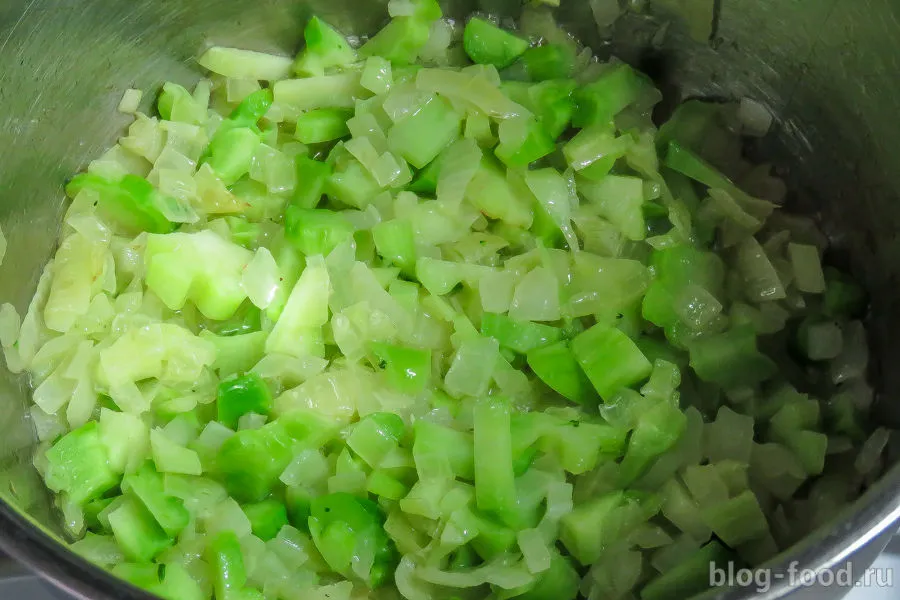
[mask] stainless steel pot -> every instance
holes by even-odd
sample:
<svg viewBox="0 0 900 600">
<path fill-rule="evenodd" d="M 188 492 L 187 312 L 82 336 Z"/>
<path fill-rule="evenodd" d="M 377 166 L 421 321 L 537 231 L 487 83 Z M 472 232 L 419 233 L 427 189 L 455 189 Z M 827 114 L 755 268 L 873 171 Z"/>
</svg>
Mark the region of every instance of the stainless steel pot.
<svg viewBox="0 0 900 600">
<path fill-rule="evenodd" d="M 872 331 L 878 419 L 894 427 L 900 425 L 900 369 L 895 368 L 900 351 L 900 139 L 900 8 L 898 0 L 718 0 L 713 38 L 706 44 L 691 40 L 682 24 L 674 23 L 659 48 L 658 21 L 645 16 L 628 16 L 610 31 L 598 32 L 587 0 L 561 0 L 560 21 L 601 55 L 613 53 L 639 66 L 652 68 L 673 96 L 753 97 L 767 105 L 778 117 L 778 131 L 764 140 L 765 156 L 784 167 L 804 206 L 818 214 L 855 273 L 866 282 L 873 298 Z M 124 88 L 156 89 L 167 78 L 187 85 L 200 76 L 192 58 L 208 43 L 223 43 L 267 51 L 294 52 L 303 22 L 315 12 L 346 31 L 364 35 L 377 29 L 386 19 L 385 0 L 4 0 L 0 6 L 0 222 L 9 239 L 9 251 L 0 271 L 0 297 L 24 311 L 42 266 L 52 254 L 63 207 L 62 182 L 115 141 L 127 121 L 114 110 Z M 0 463 L 23 465 L 6 473 L 0 485 L 0 548 L 76 596 L 100 600 L 150 598 L 74 556 L 54 539 L 55 525 L 38 479 L 28 470 L 33 430 L 24 415 L 26 393 L 21 381 L 0 373 Z M 895 466 L 842 517 L 772 562 L 783 574 L 794 560 L 800 568 L 823 569 L 854 560 L 857 575 L 887 543 L 900 518 L 900 466 Z M 465 0 L 445 2 L 450 14 L 463 15 L 475 8 L 516 17 L 522 0 L 481 0 L 477 7 Z M 788 580 L 775 577 L 766 598 L 780 598 L 791 592 Z M 726 598 L 750 597 L 753 591 L 739 589 L 711 593 Z M 810 598 L 822 598 L 845 590 L 804 589 Z M 665 0 L 665 5 L 690 4 L 684 0 Z"/>
</svg>

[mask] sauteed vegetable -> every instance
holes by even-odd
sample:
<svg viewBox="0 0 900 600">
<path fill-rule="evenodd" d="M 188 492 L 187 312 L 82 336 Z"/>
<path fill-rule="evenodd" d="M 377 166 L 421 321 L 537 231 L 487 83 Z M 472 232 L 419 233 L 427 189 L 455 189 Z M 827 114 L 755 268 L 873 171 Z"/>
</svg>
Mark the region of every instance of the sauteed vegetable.
<svg viewBox="0 0 900 600">
<path fill-rule="evenodd" d="M 120 110 L 135 114 L 126 136 L 65 187 L 71 200 L 58 248 L 22 321 L 9 304 L 0 309 L 0 336 L 9 368 L 31 377 L 39 448 L 33 462 L 53 494 L 75 551 L 140 587 L 172 600 L 408 598 L 549 600 L 684 597 L 706 588 L 710 561 L 764 561 L 834 514 L 878 474 L 889 431 L 869 429 L 864 293 L 851 276 L 821 263 L 829 243 L 810 219 L 789 213 L 784 183 L 740 154 L 742 135 L 766 133 L 772 118 L 757 104 L 684 103 L 658 128 L 652 115 L 662 96 L 650 79 L 621 61 L 599 62 L 535 8 L 517 30 L 478 14 L 463 24 L 444 18 L 435 0 L 392 0 L 390 23 L 368 40 L 349 39 L 321 18 L 311 18 L 297 59 L 231 48 L 211 47 L 197 61 L 210 74 L 192 90 L 167 82 L 148 117 L 135 90 L 126 93 Z"/>
</svg>

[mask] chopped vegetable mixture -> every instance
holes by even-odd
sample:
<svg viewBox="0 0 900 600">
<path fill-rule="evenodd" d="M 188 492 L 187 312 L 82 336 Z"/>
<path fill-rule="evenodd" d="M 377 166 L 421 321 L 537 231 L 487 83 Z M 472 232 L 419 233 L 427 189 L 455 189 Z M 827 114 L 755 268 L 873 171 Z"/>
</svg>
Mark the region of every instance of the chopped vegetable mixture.
<svg viewBox="0 0 900 600">
<path fill-rule="evenodd" d="M 0 309 L 0 338 L 10 370 L 27 373 L 34 387 L 31 414 L 41 443 L 33 462 L 54 496 L 74 551 L 140 587 L 172 600 L 346 600 L 357 598 L 552 600 L 686 597 L 707 587 L 709 562 L 735 560 L 755 565 L 784 549 L 849 502 L 879 474 L 889 431 L 869 427 L 864 293 L 851 276 L 821 264 L 828 242 L 811 220 L 787 212 L 782 182 L 740 155 L 741 134 L 760 135 L 762 104 L 685 102 L 661 128 L 650 117 L 661 96 L 651 80 L 622 62 L 602 63 L 554 26 L 547 8 L 534 8 L 516 31 L 480 14 L 463 23 L 444 18 L 435 0 L 392 0 L 389 25 L 360 45 L 314 16 L 297 59 L 229 48 L 209 48 L 198 61 L 210 74 L 192 90 L 167 82 L 150 117 L 140 112 L 142 93 L 129 89 L 119 109 L 135 115 L 126 137 L 66 185 L 71 202 L 58 248 L 23 319 L 10 304 Z"/>
</svg>

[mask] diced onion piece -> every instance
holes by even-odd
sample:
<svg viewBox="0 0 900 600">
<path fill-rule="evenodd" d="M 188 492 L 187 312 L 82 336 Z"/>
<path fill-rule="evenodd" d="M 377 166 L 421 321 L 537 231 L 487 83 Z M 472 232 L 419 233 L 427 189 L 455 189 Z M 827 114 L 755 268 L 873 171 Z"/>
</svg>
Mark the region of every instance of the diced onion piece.
<svg viewBox="0 0 900 600">
<path fill-rule="evenodd" d="M 826 288 L 825 278 L 820 261 L 818 249 L 814 246 L 810 245 L 790 243 L 787 248 L 793 270 L 794 283 L 800 291 L 808 293 L 819 294 L 825 292 Z"/>
<path fill-rule="evenodd" d="M 150 433 L 150 443 L 152 456 L 157 469 L 161 472 L 190 475 L 200 475 L 202 471 L 200 460 L 196 452 L 177 444 L 171 440 L 159 429 L 153 429 Z"/>
<path fill-rule="evenodd" d="M 260 309 L 266 309 L 275 298 L 281 285 L 282 278 L 277 263 L 269 250 L 261 247 L 256 252 L 244 271 L 242 277 L 242 284 L 247 295 L 251 302 Z"/>
<path fill-rule="evenodd" d="M 771 112 L 762 104 L 750 98 L 745 97 L 741 99 L 738 110 L 738 118 L 742 125 L 742 132 L 746 135 L 753 137 L 763 137 L 768 133 L 771 128 L 774 118 Z"/>
<path fill-rule="evenodd" d="M 124 114 L 133 114 L 138 111 L 143 95 L 143 91 L 136 89 L 127 89 L 124 93 L 122 98 L 118 106 L 118 111 Z"/>
<path fill-rule="evenodd" d="M 361 78 L 360 83 L 363 87 L 369 90 L 376 95 L 385 94 L 389 91 L 393 84 L 393 79 L 391 66 L 390 62 L 380 57 L 372 56 L 367 59 Z"/>
<path fill-rule="evenodd" d="M 293 62 L 291 58 L 240 49 L 221 47 L 209 48 L 198 60 L 199 65 L 208 70 L 225 77 L 239 79 L 252 79 L 270 81 L 276 81 L 284 79 L 290 76 Z"/>
<path fill-rule="evenodd" d="M 10 348 L 15 344 L 19 336 L 21 325 L 21 319 L 14 306 L 9 303 L 4 303 L 0 309 L 0 345 L 4 348 Z"/>
<path fill-rule="evenodd" d="M 561 317 L 559 282 L 551 271 L 544 267 L 537 267 L 526 275 L 516 287 L 509 311 L 510 317 L 517 320 L 526 321 L 554 321 Z"/>
<path fill-rule="evenodd" d="M 466 189 L 480 166 L 482 158 L 482 151 L 474 140 L 464 138 L 457 141 L 446 150 L 441 158 L 441 169 L 438 176 L 437 189 L 437 197 L 449 206 L 457 206 L 462 200 Z"/>
<path fill-rule="evenodd" d="M 497 119 L 507 119 L 518 116 L 529 116 L 530 112 L 504 95 L 500 90 L 485 79 L 469 73 L 424 68 L 419 71 L 416 80 L 417 88 L 424 91 L 437 93 L 464 101 L 490 116 Z"/>
<path fill-rule="evenodd" d="M 890 440 L 891 434 L 890 430 L 880 427 L 873 432 L 866 441 L 861 448 L 854 464 L 856 471 L 862 475 L 867 475 L 877 466 L 879 458 Z"/>
<path fill-rule="evenodd" d="M 528 529 L 520 531 L 517 535 L 517 541 L 529 571 L 536 574 L 545 571 L 550 568 L 552 557 L 551 552 L 538 529 Z"/>
<path fill-rule="evenodd" d="M 737 245 L 736 256 L 736 267 L 743 277 L 746 296 L 756 302 L 764 302 L 777 300 L 786 298 L 785 289 L 777 272 L 765 251 L 755 238 L 751 237 L 746 238 Z"/>
</svg>

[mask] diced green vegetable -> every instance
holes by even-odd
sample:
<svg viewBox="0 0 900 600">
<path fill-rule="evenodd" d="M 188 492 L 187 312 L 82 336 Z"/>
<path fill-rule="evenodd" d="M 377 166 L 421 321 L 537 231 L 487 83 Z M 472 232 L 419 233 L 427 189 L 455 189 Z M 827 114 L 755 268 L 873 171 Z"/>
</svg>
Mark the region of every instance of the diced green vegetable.
<svg viewBox="0 0 900 600">
<path fill-rule="evenodd" d="M 130 475 L 126 475 L 121 484 L 122 490 L 125 494 L 130 494 L 137 498 L 153 517 L 166 534 L 173 537 L 178 535 L 188 524 L 191 516 L 180 499 L 167 495 L 164 491 L 163 477 L 155 470 L 152 464 L 148 462 L 136 472 Z"/>
<path fill-rule="evenodd" d="M 576 91 L 574 96 L 576 104 L 575 112 L 573 116 L 573 125 L 583 128 L 589 126 L 607 124 L 619 113 L 628 106 L 637 102 L 653 87 L 644 77 L 625 64 L 620 64 L 609 68 L 595 81 Z"/>
<path fill-rule="evenodd" d="M 96 423 L 91 422 L 61 438 L 46 453 L 47 468 L 44 477 L 47 486 L 55 492 L 65 493 L 72 502 L 79 504 L 98 498 L 118 484 L 118 477 L 108 464 L 108 457 L 106 449 L 102 443 L 99 431 Z"/>
<path fill-rule="evenodd" d="M 312 76 L 323 75 L 327 69 L 335 67 L 344 67 L 356 62 L 356 53 L 344 37 L 331 26 L 314 15 L 307 24 L 304 33 L 306 46 L 297 58 L 293 66 L 294 72 L 302 76 Z"/>
<path fill-rule="evenodd" d="M 125 175 L 119 182 L 113 182 L 92 174 L 83 174 L 75 177 L 66 185 L 66 193 L 73 199 L 85 190 L 95 192 L 97 199 L 97 211 L 105 219 L 129 233 L 135 234 L 144 231 L 152 233 L 167 233 L 174 229 L 174 224 L 167 220 L 160 209 L 159 193 L 146 179 L 133 175 Z"/>
<path fill-rule="evenodd" d="M 388 145 L 391 151 L 401 156 L 416 168 L 423 168 L 435 159 L 439 153 L 460 136 L 461 117 L 445 99 L 434 96 L 425 101 L 416 111 L 394 124 L 388 135 Z"/>
<path fill-rule="evenodd" d="M 463 41 L 466 52 L 475 63 L 484 64 L 491 64 L 499 69 L 503 69 L 511 64 L 528 49 L 529 45 L 528 41 L 501 29 L 488 21 L 477 17 L 469 20 L 465 28 Z"/>
<path fill-rule="evenodd" d="M 701 379 L 719 384 L 727 388 L 742 385 L 758 383 L 771 377 L 777 370 L 776 365 L 767 357 L 758 351 L 756 345 L 756 336 L 751 328 L 739 327 L 724 333 L 699 339 L 690 345 L 691 366 Z"/>
<path fill-rule="evenodd" d="M 304 156 L 297 156 L 296 164 L 297 185 L 291 202 L 293 206 L 303 209 L 315 209 L 320 202 L 325 192 L 326 184 L 332 174 L 332 169 L 328 163 L 317 161 Z"/>
<path fill-rule="evenodd" d="M 261 415 L 266 415 L 270 413 L 272 408 L 272 395 L 267 385 L 257 373 L 249 373 L 230 380 L 226 380 L 219 384 L 217 399 L 218 421 L 233 429 L 237 426 L 238 419 L 245 414 L 254 413 Z"/>
<path fill-rule="evenodd" d="M 372 347 L 374 352 L 385 364 L 385 370 L 389 383 L 397 390 L 406 393 L 416 393 L 424 390 L 428 384 L 431 377 L 432 365 L 432 352 L 428 350 L 404 347 L 375 342 Z"/>
<path fill-rule="evenodd" d="M 652 517 L 658 510 L 655 498 L 630 492 L 614 491 L 576 507 L 562 518 L 560 538 L 565 546 L 581 564 L 590 564 L 597 560 L 604 552 L 624 536 Z"/>
<path fill-rule="evenodd" d="M 283 527 L 288 524 L 287 512 L 284 504 L 275 500 L 265 500 L 261 502 L 244 506 L 243 509 L 251 524 L 253 534 L 264 541 L 268 541 L 275 538 Z"/>
<path fill-rule="evenodd" d="M 376 504 L 347 494 L 331 494 L 314 499 L 311 508 L 309 527 L 316 547 L 332 569 L 349 577 L 355 572 L 372 589 L 380 587 L 392 574 L 398 560 L 393 543 L 383 529 L 385 517 Z M 360 574 L 351 569 L 362 552 L 371 552 L 370 557 L 372 561 L 367 573 Z"/>
<path fill-rule="evenodd" d="M 275 422 L 260 429 L 240 431 L 223 444 L 217 458 L 217 464 L 225 485 L 231 495 L 240 500 L 250 502 L 261 502 L 274 487 L 280 475 L 291 460 L 290 439 Z"/>
<path fill-rule="evenodd" d="M 603 399 L 609 399 L 618 391 L 624 387 L 635 385 L 650 375 L 653 367 L 631 339 L 619 330 L 598 324 L 577 336 L 572 342 L 572 350 L 577 360 L 594 387 Z"/>
<path fill-rule="evenodd" d="M 350 133 L 346 122 L 353 116 L 349 110 L 334 108 L 321 108 L 309 111 L 299 116 L 296 122 L 296 138 L 304 144 L 314 144 L 332 141 L 346 136 Z"/>
<path fill-rule="evenodd" d="M 499 397 L 490 397 L 477 401 L 474 410 L 475 438 L 475 480 L 477 505 L 480 510 L 489 513 L 506 522 L 511 520 L 515 511 L 516 497 L 510 428 L 510 410 L 509 401 Z"/>
<path fill-rule="evenodd" d="M 569 45 L 552 43 L 533 47 L 526 50 L 521 57 L 521 61 L 528 76 L 532 81 L 539 81 L 565 79 L 571 77 L 575 64 L 575 54 Z"/>
<path fill-rule="evenodd" d="M 529 366 L 540 379 L 554 390 L 568 399 L 580 404 L 586 404 L 593 396 L 590 384 L 575 355 L 565 342 L 558 342 L 546 346 L 535 348 L 527 353 L 527 361 Z"/>
<path fill-rule="evenodd" d="M 108 515 L 110 527 L 120 548 L 128 559 L 137 562 L 149 562 L 172 544 L 172 540 L 158 524 L 152 515 L 137 501 L 126 497 L 122 503 Z"/>
</svg>

